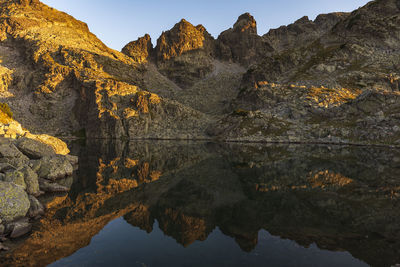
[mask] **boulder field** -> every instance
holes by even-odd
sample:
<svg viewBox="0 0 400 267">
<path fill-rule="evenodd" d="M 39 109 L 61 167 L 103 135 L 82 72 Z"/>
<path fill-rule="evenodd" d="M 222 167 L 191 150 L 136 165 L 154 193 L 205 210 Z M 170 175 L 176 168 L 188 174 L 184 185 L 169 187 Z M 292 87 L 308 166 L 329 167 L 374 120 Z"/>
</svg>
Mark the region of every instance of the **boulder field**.
<svg viewBox="0 0 400 267">
<path fill-rule="evenodd" d="M 41 195 L 68 192 L 71 185 L 73 171 L 76 167 L 78 162 L 76 157 L 57 154 L 53 147 L 36 140 L 23 137 L 18 139 L 4 138 L 0 138 L 0 237 L 2 242 L 9 238 L 14 239 L 22 236 L 31 231 L 33 220 L 40 218 L 44 214 L 45 208 L 38 199 Z M 8 249 L 0 243 L 0 250 Z"/>
</svg>

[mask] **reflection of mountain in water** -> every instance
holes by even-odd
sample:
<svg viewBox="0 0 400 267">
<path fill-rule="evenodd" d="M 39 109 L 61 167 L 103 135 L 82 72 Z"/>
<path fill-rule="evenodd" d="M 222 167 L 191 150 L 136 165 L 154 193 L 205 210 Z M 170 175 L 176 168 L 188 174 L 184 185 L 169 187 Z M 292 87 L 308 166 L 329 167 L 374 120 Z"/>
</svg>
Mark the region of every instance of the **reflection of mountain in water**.
<svg viewBox="0 0 400 267">
<path fill-rule="evenodd" d="M 81 150 L 79 176 L 70 195 L 49 200 L 48 213 L 28 239 L 13 251 L 2 258 L 3 263 L 46 264 L 67 256 L 90 243 L 91 238 L 113 219 L 123 216 L 127 222 L 148 232 L 152 231 L 156 219 L 162 231 L 187 247 L 196 240 L 204 240 L 218 226 L 225 235 L 232 236 L 244 251 L 251 251 L 256 245 L 259 230 L 264 229 L 275 235 L 293 240 L 306 247 L 315 242 L 320 248 L 349 251 L 353 256 L 375 266 L 388 266 L 400 261 L 400 202 L 399 151 L 380 148 L 354 148 L 294 146 L 225 145 L 164 142 L 146 143 L 90 143 Z"/>
</svg>

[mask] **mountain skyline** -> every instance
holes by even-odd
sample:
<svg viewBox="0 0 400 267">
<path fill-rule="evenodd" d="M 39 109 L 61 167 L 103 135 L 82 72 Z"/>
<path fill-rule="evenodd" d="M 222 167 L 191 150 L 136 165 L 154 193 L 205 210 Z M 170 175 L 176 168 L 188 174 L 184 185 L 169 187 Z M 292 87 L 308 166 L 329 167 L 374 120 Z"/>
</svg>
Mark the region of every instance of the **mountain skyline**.
<svg viewBox="0 0 400 267">
<path fill-rule="evenodd" d="M 45 4 L 67 13 L 82 21 L 87 23 L 91 31 L 99 37 L 105 44 L 114 49 L 119 50 L 129 42 L 138 38 L 148 33 L 151 37 L 154 44 L 162 32 L 171 28 L 183 18 L 195 25 L 202 24 L 213 37 L 217 38 L 222 31 L 231 27 L 239 15 L 248 12 L 254 16 L 258 23 L 258 33 L 262 35 L 275 28 L 292 23 L 305 15 L 314 20 L 316 16 L 323 13 L 338 12 L 351 12 L 370 1 L 364 0 L 358 0 L 350 2 L 343 0 L 333 2 L 327 1 L 305 0 L 301 4 L 293 0 L 287 0 L 276 2 L 255 0 L 250 4 L 245 1 L 212 1 L 208 0 L 200 2 L 175 0 L 166 2 L 160 1 L 145 2 L 141 1 L 129 1 L 123 0 L 113 1 L 112 5 L 103 0 L 99 1 L 89 0 L 85 1 L 71 0 L 43 0 Z"/>
</svg>

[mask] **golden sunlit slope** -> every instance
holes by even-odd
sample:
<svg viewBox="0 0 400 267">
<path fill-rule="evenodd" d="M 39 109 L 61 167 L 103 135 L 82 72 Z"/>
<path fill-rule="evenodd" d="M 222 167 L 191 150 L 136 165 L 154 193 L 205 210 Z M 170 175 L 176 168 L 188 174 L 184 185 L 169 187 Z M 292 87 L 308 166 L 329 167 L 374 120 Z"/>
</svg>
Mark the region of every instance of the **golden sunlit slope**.
<svg viewBox="0 0 400 267">
<path fill-rule="evenodd" d="M 107 47 L 94 35 L 89 30 L 87 25 L 64 13 L 51 8 L 38 1 L 2 1 L 0 8 L 0 33 L 1 37 L 0 50 L 4 75 L 12 73 L 12 77 L 2 95 L 5 102 L 9 103 L 17 119 L 34 131 L 44 131 L 55 134 L 70 135 L 75 132 L 84 130 L 88 136 L 118 138 L 130 135 L 134 131 L 132 138 L 155 134 L 171 138 L 179 134 L 186 136 L 190 134 L 198 135 L 195 130 L 188 130 L 180 125 L 169 126 L 171 121 L 185 113 L 194 114 L 197 113 L 176 103 L 162 100 L 146 102 L 143 97 L 151 94 L 144 92 L 137 96 L 141 89 L 144 69 L 128 56 Z M 147 103 L 155 109 L 151 118 Z M 170 133 L 158 130 L 170 128 Z M 158 122 L 148 126 L 150 120 Z M 153 125 L 157 130 L 151 131 Z M 155 95 L 152 99 L 159 98 Z"/>
</svg>

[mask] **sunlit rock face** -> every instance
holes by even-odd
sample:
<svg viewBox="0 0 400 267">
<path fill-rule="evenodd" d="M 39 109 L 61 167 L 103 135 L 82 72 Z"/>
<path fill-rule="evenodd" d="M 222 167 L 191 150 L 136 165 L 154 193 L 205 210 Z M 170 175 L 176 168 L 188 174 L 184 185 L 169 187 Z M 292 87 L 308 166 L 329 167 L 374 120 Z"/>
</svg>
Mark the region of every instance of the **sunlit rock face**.
<svg viewBox="0 0 400 267">
<path fill-rule="evenodd" d="M 123 53 L 132 58 L 137 62 L 139 63 L 143 63 L 148 61 L 152 54 L 153 50 L 153 46 L 151 42 L 151 38 L 147 33 L 146 35 L 142 37 L 135 41 L 133 41 L 129 43 L 122 49 L 122 53 Z"/>
<path fill-rule="evenodd" d="M 87 137 L 115 138 L 125 137 L 130 138 L 157 136 L 161 138 L 187 138 L 191 135 L 203 135 L 200 131 L 188 126 L 193 115 L 201 118 L 201 114 L 176 102 L 163 99 L 142 89 L 143 81 L 142 77 L 143 70 L 138 65 L 144 56 L 135 60 L 123 54 L 107 47 L 94 35 L 90 32 L 86 24 L 39 2 L 23 5 L 13 1 L 2 1 L 0 7 L 0 12 L 2 19 L 0 27 L 0 53 L 4 67 L 4 84 L 0 98 L 10 106 L 15 118 L 33 133 L 45 133 L 70 136 L 78 132 L 85 133 Z M 149 48 L 150 40 L 140 40 L 137 49 Z M 181 126 L 170 122 L 176 120 L 183 114 Z M 173 126 L 169 131 L 167 125 Z"/>
<path fill-rule="evenodd" d="M 400 156 L 396 149 L 363 148 L 283 146 L 235 145 L 230 146 L 160 142 L 156 143 L 89 143 L 81 152 L 79 176 L 68 195 L 54 198 L 47 204 L 48 212 L 31 236 L 22 244 L 0 258 L 1 264 L 14 263 L 48 264 L 68 255 L 89 244 L 92 237 L 111 221 L 122 216 L 129 223 L 147 232 L 151 232 L 156 221 L 163 232 L 188 248 L 195 240 L 204 241 L 217 226 L 225 235 L 232 236 L 244 251 L 252 251 L 257 244 L 258 232 L 264 229 L 275 235 L 290 239 L 305 247 L 313 243 L 324 249 L 348 251 L 357 258 L 375 266 L 390 266 L 399 261 L 398 223 L 399 185 L 397 167 Z"/>
<path fill-rule="evenodd" d="M 210 72 L 213 70 L 212 59 L 215 49 L 214 39 L 206 30 L 202 25 L 194 26 L 189 22 L 183 19 L 170 30 L 162 33 L 162 34 L 157 41 L 157 45 L 155 49 L 155 54 L 157 65 L 161 73 L 162 73 L 182 87 L 187 87 L 193 85 L 195 81 L 206 76 Z"/>
</svg>

